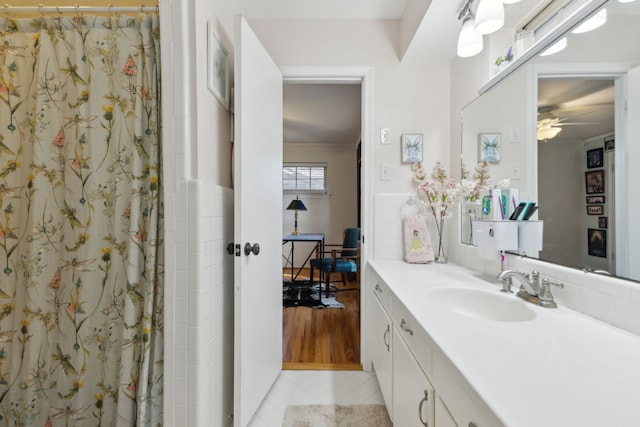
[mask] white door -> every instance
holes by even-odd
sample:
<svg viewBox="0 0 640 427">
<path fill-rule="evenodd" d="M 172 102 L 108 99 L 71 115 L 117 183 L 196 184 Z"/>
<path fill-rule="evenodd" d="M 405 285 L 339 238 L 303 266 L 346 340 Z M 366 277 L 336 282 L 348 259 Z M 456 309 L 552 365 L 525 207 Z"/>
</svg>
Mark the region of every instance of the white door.
<svg viewBox="0 0 640 427">
<path fill-rule="evenodd" d="M 237 16 L 235 26 L 235 99 L 234 194 L 234 243 L 240 246 L 240 255 L 234 258 L 234 425 L 243 427 L 247 425 L 278 375 L 282 365 L 282 275 L 281 266 L 282 240 L 282 183 L 281 178 L 282 156 L 282 74 L 242 16 Z M 246 255 L 244 249 L 246 244 L 260 246 L 259 253 Z"/>
</svg>

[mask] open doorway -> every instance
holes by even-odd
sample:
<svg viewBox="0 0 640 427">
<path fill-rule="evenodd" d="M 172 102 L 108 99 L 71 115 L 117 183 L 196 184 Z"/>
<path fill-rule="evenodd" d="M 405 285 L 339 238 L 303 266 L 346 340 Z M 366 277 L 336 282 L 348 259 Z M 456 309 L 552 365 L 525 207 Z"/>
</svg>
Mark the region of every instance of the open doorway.
<svg viewBox="0 0 640 427">
<path fill-rule="evenodd" d="M 343 243 L 345 229 L 361 227 L 361 205 L 362 89 L 360 80 L 312 82 L 285 79 L 283 94 L 283 188 L 284 236 L 293 233 L 322 235 L 326 251 L 323 256 L 315 252 L 320 243 L 316 241 L 291 241 L 283 238 L 283 369 L 361 369 L 361 299 L 359 271 L 344 275 L 334 273 L 330 278 L 329 294 L 326 296 L 326 282 L 317 269 L 311 278 L 310 260 L 319 257 L 332 257 L 328 250 Z M 301 200 L 305 210 L 293 212 L 287 208 L 293 200 Z"/>
</svg>

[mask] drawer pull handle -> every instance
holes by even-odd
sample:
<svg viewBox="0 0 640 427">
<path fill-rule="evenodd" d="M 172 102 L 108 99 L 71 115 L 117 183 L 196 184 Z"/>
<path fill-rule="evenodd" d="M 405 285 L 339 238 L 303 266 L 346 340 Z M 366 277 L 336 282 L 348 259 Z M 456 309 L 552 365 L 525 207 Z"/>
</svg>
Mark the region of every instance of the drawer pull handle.
<svg viewBox="0 0 640 427">
<path fill-rule="evenodd" d="M 413 330 L 407 326 L 405 319 L 402 319 L 400 324 L 400 328 L 405 331 L 409 333 L 411 335 L 413 335 Z"/>
<path fill-rule="evenodd" d="M 378 284 L 375 285 L 375 290 L 380 293 L 384 292 L 383 291 L 380 285 Z"/>
<path fill-rule="evenodd" d="M 420 401 L 418 409 L 419 415 L 419 419 L 423 426 L 428 427 L 428 422 L 425 422 L 422 418 L 422 408 L 424 403 L 428 401 L 428 391 L 426 390 L 424 390 L 424 398 Z"/>
<path fill-rule="evenodd" d="M 390 351 L 390 342 L 389 344 L 388 339 L 390 332 L 390 325 L 387 325 L 387 329 L 385 331 L 383 336 L 383 340 L 388 352 Z"/>
</svg>

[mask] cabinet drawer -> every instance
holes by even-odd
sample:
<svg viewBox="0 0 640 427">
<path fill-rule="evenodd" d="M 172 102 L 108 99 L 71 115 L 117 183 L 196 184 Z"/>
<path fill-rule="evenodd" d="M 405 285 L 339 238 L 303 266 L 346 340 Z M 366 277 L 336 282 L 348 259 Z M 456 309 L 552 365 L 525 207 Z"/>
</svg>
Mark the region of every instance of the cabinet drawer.
<svg viewBox="0 0 640 427">
<path fill-rule="evenodd" d="M 432 352 L 433 346 L 429 337 L 419 324 L 417 320 L 412 316 L 402 303 L 393 297 L 392 306 L 392 320 L 394 325 L 400 332 L 402 337 L 405 341 L 419 364 L 427 376 L 432 376 Z"/>
<path fill-rule="evenodd" d="M 390 313 L 392 309 L 392 294 L 387 284 L 375 273 L 371 273 L 371 280 L 372 278 L 371 284 L 372 292 L 375 294 L 382 305 L 387 312 Z"/>
</svg>

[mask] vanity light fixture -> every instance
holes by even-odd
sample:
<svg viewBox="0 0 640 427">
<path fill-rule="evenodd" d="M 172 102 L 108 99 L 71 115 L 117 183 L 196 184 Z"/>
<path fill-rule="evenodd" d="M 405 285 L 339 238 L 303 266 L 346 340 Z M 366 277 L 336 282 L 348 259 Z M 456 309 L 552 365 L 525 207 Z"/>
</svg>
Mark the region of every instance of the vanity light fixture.
<svg viewBox="0 0 640 427">
<path fill-rule="evenodd" d="M 557 42 L 541 53 L 540 52 L 540 56 L 549 56 L 557 53 L 561 51 L 566 48 L 567 44 L 567 39 L 568 38 L 564 37 Z"/>
<path fill-rule="evenodd" d="M 618 0 L 618 2 L 623 3 L 629 3 L 634 1 L 636 0 Z"/>
<path fill-rule="evenodd" d="M 572 33 L 577 34 L 585 33 L 596 29 L 604 25 L 607 21 L 607 9 L 602 9 L 592 17 L 587 20 L 572 31 Z"/>
<path fill-rule="evenodd" d="M 522 0 L 502 0 L 502 3 L 505 4 L 514 4 L 519 2 Z"/>
<path fill-rule="evenodd" d="M 474 31 L 475 22 L 469 5 L 462 18 L 463 24 L 458 40 L 457 47 L 457 55 L 461 57 L 471 57 L 481 52 L 483 48 L 483 36 Z"/>
<path fill-rule="evenodd" d="M 504 24 L 504 6 L 501 0 L 480 0 L 476 13 L 475 20 L 475 32 L 482 35 L 490 34 L 499 30 Z"/>
</svg>

